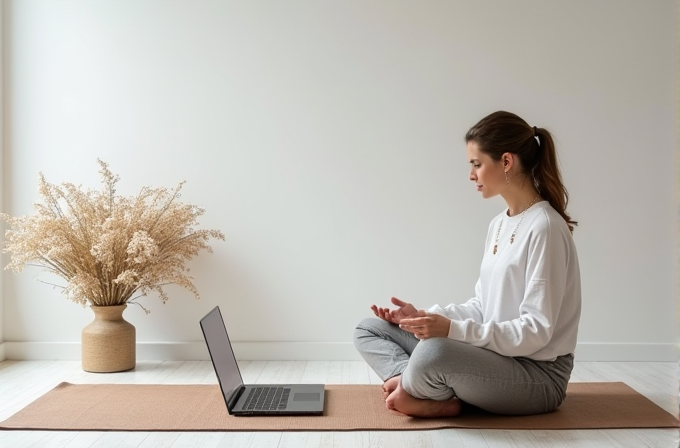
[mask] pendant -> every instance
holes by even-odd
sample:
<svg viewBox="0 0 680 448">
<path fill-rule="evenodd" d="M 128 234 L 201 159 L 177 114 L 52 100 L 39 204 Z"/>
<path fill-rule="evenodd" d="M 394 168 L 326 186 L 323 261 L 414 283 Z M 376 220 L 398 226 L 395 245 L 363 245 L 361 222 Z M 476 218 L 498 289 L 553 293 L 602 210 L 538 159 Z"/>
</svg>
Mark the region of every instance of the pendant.
<svg viewBox="0 0 680 448">
<path fill-rule="evenodd" d="M 494 245 L 493 252 L 494 256 L 497 252 L 497 246 L 498 248 L 497 243 L 496 245 Z"/>
<path fill-rule="evenodd" d="M 510 244 L 512 244 L 514 241 L 514 235 L 512 235 L 510 240 Z"/>
</svg>

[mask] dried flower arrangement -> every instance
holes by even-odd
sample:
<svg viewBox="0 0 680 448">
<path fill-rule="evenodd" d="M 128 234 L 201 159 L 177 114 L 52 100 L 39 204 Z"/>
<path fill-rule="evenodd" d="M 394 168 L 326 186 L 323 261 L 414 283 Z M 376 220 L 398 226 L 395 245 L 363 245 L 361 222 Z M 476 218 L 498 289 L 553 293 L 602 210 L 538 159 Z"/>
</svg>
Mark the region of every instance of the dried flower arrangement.
<svg viewBox="0 0 680 448">
<path fill-rule="evenodd" d="M 19 273 L 26 266 L 38 266 L 65 279 L 68 286 L 52 285 L 62 289 L 67 298 L 84 306 L 113 306 L 131 303 L 140 304 L 133 300 L 156 290 L 164 304 L 169 299 L 162 286 L 176 284 L 192 292 L 196 298 L 200 297 L 185 264 L 202 249 L 213 252 L 207 241 L 211 238 L 225 240 L 223 233 L 217 230 L 196 230 L 197 218 L 205 212 L 202 208 L 182 203 L 178 200 L 184 181 L 174 189 L 143 187 L 136 197 L 117 197 L 115 188 L 120 176 L 114 176 L 106 163 L 98 159 L 103 188 L 99 191 L 90 189 L 85 191 L 71 183 L 64 183 L 60 186 L 48 183 L 42 173 L 39 174 L 39 193 L 45 203 L 35 203 L 37 213 L 30 216 L 12 217 L 4 213 L 0 215 L 11 227 L 5 234 L 5 252 L 11 254 L 11 261 L 5 268 Z"/>
</svg>

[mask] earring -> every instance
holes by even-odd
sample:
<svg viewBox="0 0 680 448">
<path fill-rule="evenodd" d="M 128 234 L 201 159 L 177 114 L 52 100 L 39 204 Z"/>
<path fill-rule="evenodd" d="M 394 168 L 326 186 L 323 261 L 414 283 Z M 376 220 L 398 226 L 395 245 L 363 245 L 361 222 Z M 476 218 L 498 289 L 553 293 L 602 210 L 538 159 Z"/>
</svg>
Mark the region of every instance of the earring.
<svg viewBox="0 0 680 448">
<path fill-rule="evenodd" d="M 510 180 L 509 180 L 507 175 L 507 171 L 504 171 L 506 183 L 508 185 L 510 184 Z"/>
</svg>

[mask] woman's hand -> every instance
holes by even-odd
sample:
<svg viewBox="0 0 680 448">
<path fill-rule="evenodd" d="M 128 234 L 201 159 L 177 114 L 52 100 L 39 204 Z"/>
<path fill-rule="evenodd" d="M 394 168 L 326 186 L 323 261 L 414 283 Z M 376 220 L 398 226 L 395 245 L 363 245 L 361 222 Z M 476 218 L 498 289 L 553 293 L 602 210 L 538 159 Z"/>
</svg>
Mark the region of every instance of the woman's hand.
<svg viewBox="0 0 680 448">
<path fill-rule="evenodd" d="M 390 312 L 389 308 L 380 308 L 375 305 L 370 306 L 376 316 L 390 323 L 399 324 L 404 319 L 410 317 L 416 317 L 419 312 L 412 304 L 402 301 L 392 296 L 391 301 L 398 308 Z"/>
<path fill-rule="evenodd" d="M 413 333 L 417 338 L 421 340 L 438 337 L 448 337 L 451 320 L 441 315 L 432 313 L 424 313 L 424 316 L 415 316 L 407 318 L 401 320 L 399 325 L 401 329 Z"/>
</svg>

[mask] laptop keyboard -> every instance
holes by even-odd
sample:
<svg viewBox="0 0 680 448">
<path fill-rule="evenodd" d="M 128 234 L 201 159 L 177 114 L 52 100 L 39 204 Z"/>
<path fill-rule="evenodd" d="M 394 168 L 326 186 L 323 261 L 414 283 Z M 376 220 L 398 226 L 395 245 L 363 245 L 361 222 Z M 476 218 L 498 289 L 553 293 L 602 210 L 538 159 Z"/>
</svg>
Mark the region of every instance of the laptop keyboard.
<svg viewBox="0 0 680 448">
<path fill-rule="evenodd" d="M 284 410 L 287 408 L 287 404 L 291 389 L 282 387 L 253 387 L 250 391 L 243 409 L 246 410 Z"/>
</svg>

